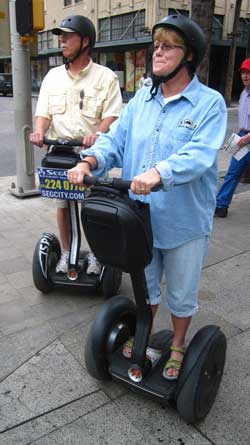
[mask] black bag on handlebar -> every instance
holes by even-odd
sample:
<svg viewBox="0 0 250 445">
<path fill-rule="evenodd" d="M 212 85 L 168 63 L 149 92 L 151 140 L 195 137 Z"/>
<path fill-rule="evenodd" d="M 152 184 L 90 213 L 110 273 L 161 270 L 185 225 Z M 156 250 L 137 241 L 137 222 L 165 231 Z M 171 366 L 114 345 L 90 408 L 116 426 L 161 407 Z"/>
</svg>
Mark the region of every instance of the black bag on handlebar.
<svg viewBox="0 0 250 445">
<path fill-rule="evenodd" d="M 41 163 L 42 167 L 53 168 L 69 169 L 74 167 L 79 161 L 80 160 L 80 156 L 79 154 L 74 152 L 72 147 L 68 147 L 54 146 L 51 151 L 46 154 Z"/>
<path fill-rule="evenodd" d="M 130 198 L 127 193 L 101 186 L 92 188 L 90 194 L 82 203 L 81 219 L 85 235 L 92 251 L 99 261 L 104 264 L 119 268 L 126 272 L 132 272 L 144 268 L 151 262 L 153 241 L 151 225 L 149 204 L 144 203 Z"/>
</svg>

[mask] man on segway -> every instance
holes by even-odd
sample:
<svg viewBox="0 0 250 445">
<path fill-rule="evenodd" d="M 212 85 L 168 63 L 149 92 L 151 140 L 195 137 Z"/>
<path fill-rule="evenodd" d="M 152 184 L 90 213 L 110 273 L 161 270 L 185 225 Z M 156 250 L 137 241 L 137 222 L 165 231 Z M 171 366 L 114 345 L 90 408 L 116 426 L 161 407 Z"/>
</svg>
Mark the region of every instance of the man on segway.
<svg viewBox="0 0 250 445">
<path fill-rule="evenodd" d="M 174 380 L 178 378 L 185 350 L 185 337 L 193 315 L 198 311 L 198 290 L 203 262 L 207 252 L 209 238 L 211 234 L 217 187 L 217 154 L 224 140 L 227 122 L 227 110 L 222 96 L 216 91 L 200 83 L 195 71 L 202 60 L 206 49 L 205 37 L 199 26 L 193 21 L 181 15 L 171 15 L 164 18 L 154 26 L 152 33 L 153 39 L 152 88 L 141 88 L 123 111 L 108 133 L 98 138 L 93 147 L 81 152 L 82 161 L 74 168 L 68 171 L 68 179 L 75 184 L 82 184 L 86 175 L 104 176 L 108 170 L 114 167 L 122 167 L 122 179 L 132 179 L 131 189 L 133 197 L 150 204 L 153 238 L 153 259 L 145 270 L 150 303 L 154 317 L 161 299 L 161 283 L 164 272 L 166 276 L 167 304 L 171 314 L 173 326 L 173 336 L 170 356 L 163 368 L 163 377 L 168 380 Z M 133 337 L 123 346 L 123 355 L 130 358 L 133 345 Z M 161 190 L 151 193 L 152 189 L 161 186 Z"/>
<path fill-rule="evenodd" d="M 54 34 L 60 36 L 62 53 L 66 60 L 65 65 L 59 66 L 50 70 L 43 80 L 38 100 L 36 112 L 36 131 L 30 135 L 30 141 L 34 144 L 43 147 L 45 134 L 51 140 L 60 138 L 70 140 L 74 139 L 82 141 L 82 147 L 90 147 L 97 139 L 101 133 L 106 133 L 110 125 L 118 116 L 122 107 L 122 100 L 117 76 L 109 69 L 93 62 L 91 58 L 91 51 L 95 44 L 96 38 L 96 33 L 93 23 L 86 17 L 78 15 L 73 15 L 65 18 L 59 27 L 52 30 Z M 70 248 L 70 222 L 67 201 L 57 200 L 57 219 L 62 247 L 62 254 L 56 268 L 58 273 L 67 273 Z M 88 256 L 87 274 L 100 274 L 100 264 L 91 252 Z"/>
</svg>

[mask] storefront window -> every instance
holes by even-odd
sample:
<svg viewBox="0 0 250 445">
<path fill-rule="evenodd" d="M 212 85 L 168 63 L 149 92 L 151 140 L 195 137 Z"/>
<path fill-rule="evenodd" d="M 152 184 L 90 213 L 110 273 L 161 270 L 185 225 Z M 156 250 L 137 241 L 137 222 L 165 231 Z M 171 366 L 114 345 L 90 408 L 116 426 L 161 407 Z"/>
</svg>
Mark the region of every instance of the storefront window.
<svg viewBox="0 0 250 445">
<path fill-rule="evenodd" d="M 123 97 L 126 102 L 132 97 L 133 97 L 138 88 L 140 79 L 146 71 L 147 65 L 147 51 L 145 48 L 138 50 L 125 51 L 125 81 L 124 92 Z"/>
<path fill-rule="evenodd" d="M 122 93 L 124 90 L 124 81 L 125 75 L 124 68 L 125 70 L 124 52 L 110 52 L 108 53 L 102 53 L 100 54 L 99 63 L 104 66 L 106 66 L 114 71 L 118 77 L 119 81 L 119 83 Z"/>
</svg>

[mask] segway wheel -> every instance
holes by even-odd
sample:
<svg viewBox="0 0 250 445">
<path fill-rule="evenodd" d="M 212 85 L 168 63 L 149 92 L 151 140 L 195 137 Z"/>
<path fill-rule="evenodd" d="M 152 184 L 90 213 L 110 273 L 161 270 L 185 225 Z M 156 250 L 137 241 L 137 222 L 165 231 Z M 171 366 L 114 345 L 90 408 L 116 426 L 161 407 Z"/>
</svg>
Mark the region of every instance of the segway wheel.
<svg viewBox="0 0 250 445">
<path fill-rule="evenodd" d="M 224 334 L 215 326 L 207 326 L 199 330 L 191 342 L 185 354 L 177 385 L 176 394 L 176 401 L 177 409 L 180 415 L 187 423 L 194 424 L 204 419 L 210 410 L 215 400 L 220 384 L 224 368 L 226 352 L 226 339 Z"/>
<path fill-rule="evenodd" d="M 60 244 L 58 240 L 54 234 L 44 233 L 41 237 L 37 242 L 34 253 L 33 258 L 32 270 L 33 276 L 33 281 L 36 288 L 40 291 L 44 293 L 48 293 L 53 287 L 53 283 L 50 278 L 50 272 L 56 265 L 61 255 L 61 249 Z"/>
<path fill-rule="evenodd" d="M 129 337 L 134 335 L 136 322 L 136 308 L 134 303 L 129 298 L 121 296 L 116 296 L 104 303 L 90 329 L 87 339 L 85 349 L 85 363 L 88 371 L 91 376 L 99 380 L 106 380 L 110 379 L 109 368 L 109 356 L 124 343 Z"/>
<path fill-rule="evenodd" d="M 105 299 L 108 299 L 117 294 L 121 285 L 122 277 L 122 271 L 108 266 L 106 266 L 104 270 L 101 286 L 102 295 L 103 295 Z"/>
</svg>

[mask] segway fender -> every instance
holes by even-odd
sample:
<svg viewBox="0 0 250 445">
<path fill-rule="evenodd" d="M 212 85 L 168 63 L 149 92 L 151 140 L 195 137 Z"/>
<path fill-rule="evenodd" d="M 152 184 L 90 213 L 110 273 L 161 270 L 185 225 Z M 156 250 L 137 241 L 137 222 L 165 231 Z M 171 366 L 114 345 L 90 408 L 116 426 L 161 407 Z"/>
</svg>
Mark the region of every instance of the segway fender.
<svg viewBox="0 0 250 445">
<path fill-rule="evenodd" d="M 97 316 L 92 325 L 87 338 L 85 349 L 85 364 L 90 375 L 99 380 L 106 380 L 110 378 L 108 356 L 110 352 L 108 346 L 108 338 L 116 324 L 118 324 L 122 322 L 128 325 L 128 332 L 133 334 L 135 330 L 136 314 L 135 304 L 129 298 L 121 296 L 115 296 L 104 303 L 97 315 Z"/>
<path fill-rule="evenodd" d="M 212 338 L 220 331 L 220 327 L 213 325 L 207 325 L 199 330 L 195 335 L 191 341 L 186 351 L 181 368 L 178 380 L 176 391 L 176 397 L 179 393 L 186 381 L 189 376 L 193 371 L 201 355 L 202 354 L 206 353 L 206 349 L 209 348 L 210 343 Z"/>
<path fill-rule="evenodd" d="M 42 234 L 41 238 L 37 242 L 34 253 L 33 258 L 33 264 L 32 268 L 33 274 L 33 280 L 35 285 L 37 289 L 43 292 L 48 292 L 53 286 L 49 276 L 49 270 L 51 266 L 50 261 L 50 256 L 52 252 L 54 252 L 57 260 L 60 258 L 61 252 L 60 244 L 58 240 L 54 234 L 48 233 L 47 232 Z"/>
<path fill-rule="evenodd" d="M 219 387 L 223 372 L 225 360 L 226 348 L 226 340 L 225 335 L 221 332 L 219 327 L 214 325 L 208 325 L 199 330 L 193 338 L 188 347 L 184 357 L 176 387 L 175 398 L 178 410 L 183 419 L 190 423 L 195 423 L 201 420 L 206 416 L 214 402 Z"/>
</svg>

